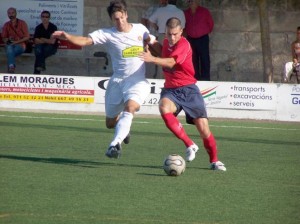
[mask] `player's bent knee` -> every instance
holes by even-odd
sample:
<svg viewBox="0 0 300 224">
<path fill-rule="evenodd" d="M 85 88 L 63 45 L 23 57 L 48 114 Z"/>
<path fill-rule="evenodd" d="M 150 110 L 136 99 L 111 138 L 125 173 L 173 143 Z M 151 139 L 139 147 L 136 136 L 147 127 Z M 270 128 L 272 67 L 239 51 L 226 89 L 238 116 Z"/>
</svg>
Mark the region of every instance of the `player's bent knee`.
<svg viewBox="0 0 300 224">
<path fill-rule="evenodd" d="M 118 120 L 114 119 L 107 118 L 106 121 L 106 126 L 108 129 L 112 129 L 115 128 L 117 121 Z"/>
</svg>

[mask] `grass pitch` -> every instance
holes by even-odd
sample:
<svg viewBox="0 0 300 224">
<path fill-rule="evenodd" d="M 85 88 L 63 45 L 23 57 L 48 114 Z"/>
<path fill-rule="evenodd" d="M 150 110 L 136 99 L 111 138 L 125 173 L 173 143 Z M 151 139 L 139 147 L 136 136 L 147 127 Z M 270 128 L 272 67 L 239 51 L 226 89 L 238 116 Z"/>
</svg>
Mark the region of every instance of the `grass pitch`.
<svg viewBox="0 0 300 224">
<path fill-rule="evenodd" d="M 107 147 L 113 136 L 113 131 L 105 128 L 104 117 L 92 115 L 76 115 L 21 113 L 0 111 L 0 223 L 12 224 L 44 224 L 48 223 L 79 224 L 94 223 L 117 224 L 131 223 L 166 224 L 192 224 L 277 223 L 300 223 L 300 174 L 299 170 L 300 152 L 300 123 L 295 123 L 210 120 L 211 129 L 216 137 L 219 150 L 219 158 L 227 167 L 227 172 L 217 172 L 209 170 L 208 156 L 203 148 L 202 143 L 194 126 L 184 125 L 186 131 L 200 147 L 195 160 L 187 165 L 185 173 L 178 177 L 167 177 L 162 168 L 163 159 L 169 154 L 174 153 L 184 155 L 184 145 L 168 131 L 160 118 L 135 117 L 132 127 L 132 137 L 129 145 L 123 145 L 123 154 L 119 160 L 109 159 L 104 156 Z"/>
</svg>

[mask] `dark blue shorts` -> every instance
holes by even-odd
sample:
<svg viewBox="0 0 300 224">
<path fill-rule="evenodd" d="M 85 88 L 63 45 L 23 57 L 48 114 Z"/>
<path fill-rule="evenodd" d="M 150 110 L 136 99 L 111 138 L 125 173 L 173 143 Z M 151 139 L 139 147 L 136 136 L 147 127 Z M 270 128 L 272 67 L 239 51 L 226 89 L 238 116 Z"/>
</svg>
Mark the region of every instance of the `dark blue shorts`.
<svg viewBox="0 0 300 224">
<path fill-rule="evenodd" d="M 182 110 L 185 112 L 186 118 L 186 122 L 189 124 L 194 124 L 193 119 L 198 118 L 207 118 L 207 113 L 205 103 L 201 93 L 198 87 L 195 84 L 182 87 L 171 89 L 163 88 L 161 94 L 161 99 L 163 98 L 167 98 L 174 102 L 177 108 L 177 110 L 175 113 L 176 117 Z"/>
</svg>

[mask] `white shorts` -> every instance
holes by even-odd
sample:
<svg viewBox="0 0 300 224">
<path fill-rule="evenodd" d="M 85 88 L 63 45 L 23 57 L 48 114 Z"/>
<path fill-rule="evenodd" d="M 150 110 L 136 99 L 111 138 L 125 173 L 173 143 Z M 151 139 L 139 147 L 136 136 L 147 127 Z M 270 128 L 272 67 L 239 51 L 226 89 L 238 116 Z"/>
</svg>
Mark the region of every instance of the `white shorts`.
<svg viewBox="0 0 300 224">
<path fill-rule="evenodd" d="M 150 86 L 149 82 L 145 79 L 141 80 L 125 79 L 114 78 L 112 77 L 109 81 L 105 95 L 105 109 L 107 117 L 112 118 L 117 117 L 124 109 L 124 103 L 128 101 L 128 100 L 132 100 L 136 102 L 141 106 L 150 93 Z"/>
</svg>

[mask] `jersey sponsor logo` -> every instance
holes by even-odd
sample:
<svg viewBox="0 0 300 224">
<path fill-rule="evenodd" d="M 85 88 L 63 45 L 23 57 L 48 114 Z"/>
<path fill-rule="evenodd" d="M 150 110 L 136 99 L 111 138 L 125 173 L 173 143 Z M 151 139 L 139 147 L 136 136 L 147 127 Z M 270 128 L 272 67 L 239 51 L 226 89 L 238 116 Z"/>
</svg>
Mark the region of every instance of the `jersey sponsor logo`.
<svg viewBox="0 0 300 224">
<path fill-rule="evenodd" d="M 122 55 L 124 59 L 125 58 L 137 57 L 139 53 L 143 52 L 143 47 L 141 46 L 131 46 L 133 47 L 126 48 L 126 49 L 122 51 Z"/>
</svg>

